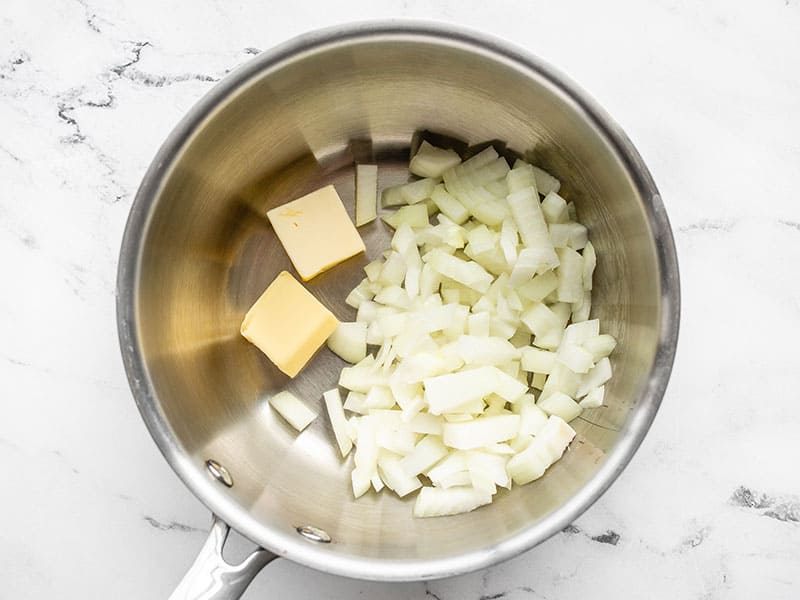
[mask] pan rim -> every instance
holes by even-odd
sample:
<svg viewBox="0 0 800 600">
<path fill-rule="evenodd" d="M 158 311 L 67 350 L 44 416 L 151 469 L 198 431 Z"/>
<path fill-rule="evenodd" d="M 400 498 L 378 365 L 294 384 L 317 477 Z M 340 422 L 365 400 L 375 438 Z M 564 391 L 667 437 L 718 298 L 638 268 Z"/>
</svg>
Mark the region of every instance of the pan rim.
<svg viewBox="0 0 800 600">
<path fill-rule="evenodd" d="M 433 22 L 392 20 L 351 23 L 323 29 L 299 36 L 263 53 L 228 75 L 196 103 L 165 140 L 145 174 L 132 205 L 121 244 L 118 269 L 116 303 L 119 341 L 126 374 L 139 411 L 157 446 L 178 476 L 203 504 L 239 532 L 279 556 L 324 572 L 374 581 L 416 581 L 443 578 L 491 566 L 531 549 L 567 526 L 590 507 L 618 477 L 634 455 L 655 418 L 669 380 L 677 346 L 680 315 L 680 288 L 677 255 L 669 221 L 655 182 L 633 144 L 608 114 L 589 96 L 564 75 L 531 54 L 485 34 Z M 645 202 L 644 208 L 657 250 L 662 305 L 659 343 L 647 385 L 638 401 L 644 405 L 632 415 L 625 431 L 596 474 L 569 500 L 539 522 L 490 547 L 438 559 L 411 559 L 407 560 L 368 558 L 332 552 L 291 534 L 265 526 L 227 498 L 224 491 L 205 475 L 182 449 L 161 409 L 141 351 L 136 329 L 138 284 L 144 239 L 154 205 L 171 170 L 196 133 L 236 93 L 266 73 L 305 55 L 348 44 L 383 39 L 430 42 L 455 46 L 510 65 L 554 88 L 562 98 L 575 105 L 593 125 L 619 158 Z"/>
</svg>

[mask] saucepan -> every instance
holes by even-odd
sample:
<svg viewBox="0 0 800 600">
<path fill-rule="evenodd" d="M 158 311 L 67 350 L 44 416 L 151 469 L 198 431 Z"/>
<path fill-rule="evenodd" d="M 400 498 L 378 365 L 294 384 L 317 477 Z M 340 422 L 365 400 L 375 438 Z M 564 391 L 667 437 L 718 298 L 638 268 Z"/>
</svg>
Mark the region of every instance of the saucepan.
<svg viewBox="0 0 800 600">
<path fill-rule="evenodd" d="M 225 78 L 196 104 L 165 141 L 145 176 L 132 207 L 122 243 L 118 275 L 117 316 L 122 355 L 133 396 L 152 437 L 175 472 L 215 516 L 208 541 L 173 598 L 237 598 L 263 565 L 278 556 L 337 575 L 383 581 L 428 580 L 483 568 L 528 550 L 571 523 L 603 493 L 630 461 L 654 419 L 668 381 L 677 342 L 680 294 L 676 254 L 669 223 L 655 183 L 632 143 L 602 108 L 560 73 L 529 54 L 482 35 L 431 24 L 390 22 L 347 25 L 303 36 L 260 55 Z M 377 162 L 380 187 L 406 181 L 409 149 L 426 135 L 459 141 L 467 148 L 493 141 L 500 152 L 525 156 L 560 178 L 597 250 L 593 313 L 619 341 L 605 407 L 588 410 L 572 423 L 578 434 L 564 457 L 536 482 L 499 494 L 491 505 L 454 517 L 413 519 L 410 500 L 371 493 L 353 500 L 349 476 L 352 465 L 337 455 L 330 426 L 319 404 L 323 391 L 334 386 L 343 363 L 328 351 L 319 352 L 298 377 L 289 380 L 238 333 L 242 316 L 278 272 L 293 269 L 264 215 L 268 209 L 332 182 L 352 212 L 355 162 Z M 379 221 L 360 229 L 368 251 L 311 280 L 307 287 L 343 321 L 355 318 L 343 299 L 363 276 L 361 268 L 388 246 L 389 230 Z M 292 391 L 323 414 L 300 436 L 271 411 L 266 399 L 283 388 Z M 240 565 L 227 564 L 220 553 L 230 526 L 261 547 Z"/>
</svg>

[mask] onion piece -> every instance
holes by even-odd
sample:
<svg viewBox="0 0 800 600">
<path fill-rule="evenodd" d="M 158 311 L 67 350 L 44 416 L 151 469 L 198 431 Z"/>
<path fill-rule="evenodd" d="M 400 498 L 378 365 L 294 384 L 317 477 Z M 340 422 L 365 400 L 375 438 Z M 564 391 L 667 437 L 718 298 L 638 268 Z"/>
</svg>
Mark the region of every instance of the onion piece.
<svg viewBox="0 0 800 600">
<path fill-rule="evenodd" d="M 560 330 L 561 322 L 557 315 L 549 308 L 544 304 L 540 302 L 535 302 L 521 316 L 522 323 L 535 335 L 542 335 L 551 330 Z"/>
<path fill-rule="evenodd" d="M 591 310 L 591 291 L 585 291 L 581 300 L 579 303 L 574 303 L 572 310 L 572 322 L 581 322 L 589 319 Z"/>
<path fill-rule="evenodd" d="M 352 476 L 353 490 L 356 497 L 367 492 L 373 478 L 377 476 L 377 462 L 379 451 L 376 439 L 376 420 L 371 417 L 362 417 L 359 424 L 356 448 L 354 459 L 355 466 Z"/>
<path fill-rule="evenodd" d="M 451 184 L 447 186 L 447 190 L 454 195 L 463 206 L 481 223 L 494 227 L 500 225 L 508 215 L 509 211 L 507 207 L 496 199 L 486 190 L 482 188 L 470 188 L 464 187 L 459 184 Z"/>
<path fill-rule="evenodd" d="M 531 280 L 519 286 L 516 290 L 521 299 L 530 301 L 541 302 L 550 294 L 556 290 L 558 285 L 558 279 L 556 275 L 553 271 L 547 271 L 537 275 Z"/>
<path fill-rule="evenodd" d="M 477 337 L 488 337 L 490 334 L 490 315 L 486 312 L 482 312 L 480 313 L 468 315 L 468 331 L 469 335 Z"/>
<path fill-rule="evenodd" d="M 599 320 L 595 319 L 578 323 L 574 323 L 566 327 L 562 340 L 563 346 L 576 345 L 582 345 L 588 340 L 599 336 Z"/>
<path fill-rule="evenodd" d="M 421 177 L 431 177 L 435 178 L 439 177 L 447 170 L 455 167 L 461 163 L 461 158 L 455 151 L 438 148 L 433 146 L 424 140 L 410 162 L 409 167 L 410 172 Z"/>
<path fill-rule="evenodd" d="M 601 407 L 603 405 L 605 392 L 605 386 L 601 386 L 591 390 L 578 404 L 584 409 Z"/>
<path fill-rule="evenodd" d="M 368 223 L 376 219 L 377 211 L 377 165 L 372 165 L 361 164 L 356 165 L 355 192 L 355 223 L 357 227 Z"/>
<path fill-rule="evenodd" d="M 338 389 L 333 389 L 323 393 L 323 397 L 337 444 L 341 453 L 342 457 L 346 457 L 352 448 L 352 442 L 347 432 L 347 423 Z"/>
<path fill-rule="evenodd" d="M 575 345 L 571 345 L 563 346 L 563 342 L 557 354 L 557 359 L 575 373 L 587 373 L 594 365 L 593 355 L 582 347 Z"/>
<path fill-rule="evenodd" d="M 377 475 L 370 475 L 363 469 L 356 467 L 351 471 L 351 479 L 353 494 L 355 498 L 359 498 L 369 490 L 373 478 L 377 477 Z"/>
<path fill-rule="evenodd" d="M 507 470 L 514 483 L 523 485 L 541 477 L 549 466 L 559 459 L 576 433 L 566 422 L 556 416 L 551 416 L 539 435 L 531 439 L 528 447 L 508 460 Z"/>
<path fill-rule="evenodd" d="M 309 408 L 298 398 L 293 394 L 287 391 L 281 391 L 274 395 L 269 400 L 269 404 L 295 429 L 299 432 L 303 431 L 308 425 L 316 419 L 316 413 Z"/>
<path fill-rule="evenodd" d="M 376 431 L 376 440 L 379 447 L 400 457 L 408 455 L 413 452 L 416 442 L 416 434 L 407 430 L 396 427 L 379 427 Z M 384 478 L 384 483 L 387 483 Z"/>
<path fill-rule="evenodd" d="M 487 291 L 493 279 L 492 275 L 475 262 L 468 262 L 447 254 L 439 250 L 428 253 L 426 262 L 434 269 L 443 276 L 447 277 L 456 281 L 479 292 L 483 292 Z"/>
<path fill-rule="evenodd" d="M 557 252 L 559 263 L 559 268 L 557 273 L 558 279 L 558 286 L 556 291 L 559 302 L 565 302 L 570 303 L 582 300 L 584 291 L 583 286 L 583 261 L 581 255 L 570 248 L 559 248 Z"/>
<path fill-rule="evenodd" d="M 358 322 L 340 322 L 339 326 L 327 340 L 327 344 L 330 349 L 341 358 L 346 361 L 352 363 L 356 363 L 365 358 L 366 354 L 366 344 L 367 324 Z"/>
<path fill-rule="evenodd" d="M 514 193 L 527 188 L 533 188 L 535 191 L 537 187 L 534 171 L 530 165 L 521 161 L 516 161 L 512 170 L 507 176 L 506 181 L 509 193 Z M 538 201 L 538 192 L 536 198 Z"/>
<path fill-rule="evenodd" d="M 445 423 L 443 427 L 442 439 L 444 444 L 452 448 L 465 449 L 477 448 L 488 445 L 513 439 L 519 432 L 520 417 L 514 414 L 484 417 L 461 423 Z"/>
<path fill-rule="evenodd" d="M 566 201 L 554 191 L 546 192 L 539 188 L 540 193 L 546 194 L 541 203 L 542 212 L 548 224 L 553 224 L 566 223 L 569 219 L 569 214 Z"/>
<path fill-rule="evenodd" d="M 588 229 L 583 225 L 576 222 L 568 222 L 568 246 L 575 250 L 580 250 L 584 248 L 588 242 Z"/>
<path fill-rule="evenodd" d="M 441 435 L 443 424 L 443 418 L 429 413 L 419 413 L 407 421 L 408 429 L 416 433 L 436 435 Z"/>
<path fill-rule="evenodd" d="M 431 481 L 435 485 L 441 487 L 448 487 L 447 483 L 458 485 L 465 485 L 453 482 L 453 479 L 459 473 L 463 473 L 467 471 L 468 467 L 465 453 L 461 451 L 452 451 L 438 463 L 434 466 L 426 471 L 425 474 Z"/>
<path fill-rule="evenodd" d="M 466 160 L 460 165 L 454 169 L 459 174 L 471 172 L 488 164 L 499 158 L 499 155 L 492 145 L 490 145 Z"/>
<path fill-rule="evenodd" d="M 442 439 L 438 436 L 431 435 L 427 435 L 416 444 L 413 451 L 401 460 L 401 467 L 408 476 L 416 476 L 427 471 L 443 458 L 448 455 L 449 451 L 447 447 L 442 443 Z"/>
<path fill-rule="evenodd" d="M 340 386 L 346 389 L 366 394 L 372 387 L 386 384 L 386 377 L 381 373 L 375 371 L 372 367 L 362 366 L 358 363 L 352 367 L 346 367 L 341 371 L 338 383 Z"/>
<path fill-rule="evenodd" d="M 471 402 L 480 401 L 496 388 L 496 376 L 486 367 L 475 369 L 428 378 L 423 381 L 425 392 L 425 398 L 430 413 L 436 415 L 451 412 L 463 405 Z"/>
<path fill-rule="evenodd" d="M 544 219 L 536 192 L 533 187 L 527 187 L 508 195 L 507 200 L 515 223 L 523 243 L 528 248 L 539 248 L 545 250 L 553 251 L 553 247 L 550 241 L 547 225 Z"/>
<path fill-rule="evenodd" d="M 559 180 L 544 170 L 536 166 L 532 166 L 536 181 L 537 189 L 539 193 L 545 196 L 559 191 L 561 184 Z"/>
<path fill-rule="evenodd" d="M 345 302 L 350 306 L 357 309 L 360 307 L 361 303 L 367 300 L 371 300 L 375 295 L 369 289 L 369 282 L 365 279 L 347 295 Z"/>
<path fill-rule="evenodd" d="M 382 217 L 382 220 L 390 226 L 396 229 L 401 224 L 405 223 L 414 228 L 421 228 L 429 225 L 429 217 L 427 207 L 423 204 L 414 204 L 416 205 L 405 206 L 390 215 Z"/>
<path fill-rule="evenodd" d="M 456 224 L 461 225 L 469 219 L 470 214 L 467 208 L 461 202 L 448 192 L 442 184 L 436 186 L 431 194 L 431 199 L 436 205 L 440 211 Z"/>
<path fill-rule="evenodd" d="M 385 188 L 381 194 L 381 206 L 385 208 L 393 206 L 397 206 L 405 204 L 406 202 L 401 193 L 401 185 Z"/>
<path fill-rule="evenodd" d="M 587 242 L 583 250 L 582 256 L 583 258 L 583 272 L 582 276 L 583 280 L 583 287 L 585 291 L 591 291 L 593 286 L 592 280 L 597 261 L 595 249 L 591 242 Z"/>
<path fill-rule="evenodd" d="M 546 412 L 536 404 L 533 396 L 527 393 L 520 401 L 520 422 L 519 435 L 539 435 L 548 420 L 548 416 Z"/>
<path fill-rule="evenodd" d="M 456 343 L 460 357 L 468 365 L 504 365 L 519 357 L 519 351 L 508 341 L 500 337 L 488 337 L 468 335 L 462 335 Z"/>
<path fill-rule="evenodd" d="M 407 475 L 402 466 L 400 457 L 390 452 L 380 451 L 377 463 L 380 476 L 386 486 L 397 494 L 401 498 L 423 486 L 417 477 Z"/>
<path fill-rule="evenodd" d="M 470 487 L 454 487 L 447 489 L 425 487 L 420 490 L 415 503 L 413 511 L 414 516 L 420 518 L 452 515 L 471 511 L 483 505 L 491 503 L 492 495 L 484 491 L 476 490 Z"/>
<path fill-rule="evenodd" d="M 381 491 L 385 486 L 379 475 L 377 473 L 371 477 L 371 484 L 376 493 Z"/>
<path fill-rule="evenodd" d="M 553 393 L 559 392 L 563 393 L 572 398 L 578 398 L 577 391 L 582 382 L 582 377 L 584 378 L 589 375 L 581 376 L 573 372 L 567 367 L 558 361 L 547 378 L 540 396 L 539 401 L 543 400 Z"/>
<path fill-rule="evenodd" d="M 612 370 L 610 362 L 608 358 L 602 358 L 590 371 L 581 378 L 580 383 L 577 387 L 576 393 L 574 397 L 581 398 L 589 393 L 592 389 L 605 384 L 612 377 Z"/>
<path fill-rule="evenodd" d="M 473 487 L 479 488 L 475 483 L 474 476 L 480 472 L 481 479 L 505 488 L 510 488 L 511 482 L 506 470 L 507 458 L 504 456 L 479 450 L 471 450 L 467 452 L 467 462 L 468 468 L 473 479 Z M 492 493 L 496 492 L 493 488 Z"/>
<path fill-rule="evenodd" d="M 561 392 L 555 392 L 538 401 L 537 406 L 542 410 L 549 415 L 556 415 L 568 422 L 580 415 L 581 407 L 572 398 Z"/>
<path fill-rule="evenodd" d="M 349 391 L 346 397 L 343 407 L 346 410 L 363 415 L 367 414 L 368 410 L 364 405 L 366 395 L 358 392 Z"/>
<path fill-rule="evenodd" d="M 407 204 L 411 205 L 419 203 L 431 197 L 431 195 L 437 183 L 436 179 L 428 178 L 422 179 L 405 184 L 399 187 L 400 194 Z"/>
<path fill-rule="evenodd" d="M 391 409 L 395 404 L 395 399 L 388 386 L 374 385 L 369 390 L 364 397 L 363 407 L 368 410 L 375 409 Z"/>
<path fill-rule="evenodd" d="M 555 352 L 530 347 L 528 348 L 523 348 L 521 352 L 521 365 L 522 369 L 529 372 L 547 374 L 551 373 L 556 363 L 557 356 Z"/>
<path fill-rule="evenodd" d="M 603 334 L 584 340 L 583 345 L 584 349 L 591 353 L 595 362 L 610 355 L 616 347 L 617 343 L 615 339 L 611 335 Z"/>
</svg>

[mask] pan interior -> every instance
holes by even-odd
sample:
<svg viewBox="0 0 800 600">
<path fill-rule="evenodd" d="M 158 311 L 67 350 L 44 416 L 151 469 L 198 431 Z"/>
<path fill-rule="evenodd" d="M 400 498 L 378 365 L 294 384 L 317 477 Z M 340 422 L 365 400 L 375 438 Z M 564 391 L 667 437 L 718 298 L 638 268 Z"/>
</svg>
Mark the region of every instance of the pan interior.
<svg viewBox="0 0 800 600">
<path fill-rule="evenodd" d="M 659 400 L 649 397 L 647 388 L 660 338 L 662 311 L 658 255 L 641 187 L 589 115 L 541 74 L 487 52 L 426 37 L 383 36 L 329 44 L 277 62 L 262 61 L 264 66 L 200 123 L 163 174 L 144 228 L 135 283 L 135 328 L 153 399 L 142 411 L 155 415 L 169 444 L 181 455 L 183 477 L 208 490 L 206 495 L 230 520 L 249 523 L 248 536 L 274 551 L 287 554 L 298 540 L 296 526 L 309 525 L 324 529 L 334 542 L 313 550 L 377 562 L 444 560 L 495 546 L 540 523 L 582 488 L 597 472 L 643 406 Z M 524 155 L 561 178 L 563 196 L 574 201 L 598 253 L 593 315 L 620 341 L 613 358 L 615 375 L 607 390 L 607 407 L 586 411 L 573 425 L 579 434 L 566 455 L 541 480 L 498 496 L 493 504 L 466 515 L 436 519 L 412 519 L 412 498 L 401 500 L 388 492 L 353 500 L 350 484 L 351 459 L 340 460 L 321 400 L 322 392 L 335 386 L 343 362 L 323 348 L 295 380 L 288 379 L 238 333 L 243 314 L 281 270 L 294 270 L 264 215 L 268 209 L 332 182 L 353 215 L 354 162 L 377 162 L 380 188 L 407 180 L 409 149 L 425 130 L 474 144 L 501 139 L 508 154 Z M 342 320 L 353 320 L 356 312 L 344 303 L 345 295 L 363 278 L 362 267 L 388 247 L 391 231 L 379 220 L 360 229 L 368 251 L 309 281 L 308 288 Z M 300 436 L 270 409 L 266 399 L 279 390 L 289 389 L 321 414 Z M 206 475 L 203 464 L 211 457 L 227 468 L 235 483 L 224 489 Z"/>
</svg>

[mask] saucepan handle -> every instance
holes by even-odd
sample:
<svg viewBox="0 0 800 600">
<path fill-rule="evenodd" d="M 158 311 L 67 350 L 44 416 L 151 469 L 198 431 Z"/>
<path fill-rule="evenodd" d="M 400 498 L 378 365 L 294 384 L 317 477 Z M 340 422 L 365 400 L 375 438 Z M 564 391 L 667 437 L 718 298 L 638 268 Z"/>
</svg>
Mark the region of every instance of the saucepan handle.
<svg viewBox="0 0 800 600">
<path fill-rule="evenodd" d="M 213 522 L 207 539 L 193 564 L 169 599 L 172 600 L 238 600 L 245 590 L 262 568 L 277 557 L 273 554 L 261 548 L 253 552 L 238 565 L 231 565 L 223 558 L 222 551 L 230 530 L 229 526 L 215 515 L 213 515 Z"/>
</svg>

